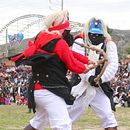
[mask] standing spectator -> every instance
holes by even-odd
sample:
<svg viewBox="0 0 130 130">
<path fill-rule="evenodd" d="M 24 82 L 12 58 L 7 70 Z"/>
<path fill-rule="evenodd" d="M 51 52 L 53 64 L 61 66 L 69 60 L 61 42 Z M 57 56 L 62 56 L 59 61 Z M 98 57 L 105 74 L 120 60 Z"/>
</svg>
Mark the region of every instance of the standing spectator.
<svg viewBox="0 0 130 130">
<path fill-rule="evenodd" d="M 5 105 L 5 99 L 3 93 L 0 93 L 0 105 Z"/>
<path fill-rule="evenodd" d="M 128 72 L 130 75 L 130 61 L 128 64 Z"/>
<path fill-rule="evenodd" d="M 32 113 L 31 112 L 33 108 L 32 102 L 30 100 L 31 97 L 29 96 L 31 95 L 29 90 L 27 90 L 28 95 L 27 93 L 27 95 L 28 99 L 27 97 L 28 101 L 27 99 L 28 103 L 28 113 Z"/>
<path fill-rule="evenodd" d="M 20 96 L 17 92 L 15 98 L 15 103 L 18 105 L 20 105 Z"/>
<path fill-rule="evenodd" d="M 127 98 L 127 102 L 129 108 L 130 106 L 130 90 L 129 90 Z"/>
</svg>

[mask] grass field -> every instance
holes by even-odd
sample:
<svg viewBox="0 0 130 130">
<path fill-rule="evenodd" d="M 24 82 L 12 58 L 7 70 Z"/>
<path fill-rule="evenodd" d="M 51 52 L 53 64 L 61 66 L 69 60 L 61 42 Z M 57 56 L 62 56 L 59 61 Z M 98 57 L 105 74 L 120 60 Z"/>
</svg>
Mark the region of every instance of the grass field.
<svg viewBox="0 0 130 130">
<path fill-rule="evenodd" d="M 22 106 L 24 105 L 19 106 L 15 105 L 6 106 L 4 105 L 0 105 L 0 130 L 23 130 L 23 128 L 27 125 L 29 121 L 34 115 L 33 113 L 30 114 L 29 115 L 27 106 Z M 103 130 L 100 126 L 99 120 L 95 113 L 89 108 L 90 109 L 86 109 L 86 110 L 77 123 L 73 125 L 73 130 Z M 119 130 L 130 130 L 130 108 L 117 108 L 117 112 L 115 114 L 116 117 L 119 125 Z M 46 129 L 46 130 L 50 130 L 49 125 Z"/>
</svg>

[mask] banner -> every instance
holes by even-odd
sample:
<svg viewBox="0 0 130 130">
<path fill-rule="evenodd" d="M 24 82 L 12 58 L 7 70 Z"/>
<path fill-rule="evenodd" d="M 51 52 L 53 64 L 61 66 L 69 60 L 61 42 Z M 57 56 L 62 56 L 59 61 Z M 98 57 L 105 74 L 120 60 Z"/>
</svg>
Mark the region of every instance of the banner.
<svg viewBox="0 0 130 130">
<path fill-rule="evenodd" d="M 63 0 L 49 0 L 49 9 L 54 10 L 63 10 Z"/>
<path fill-rule="evenodd" d="M 15 46 L 19 45 L 24 38 L 24 34 L 20 33 L 12 35 L 8 35 L 8 39 L 9 39 L 10 46 L 12 46 L 17 45 Z"/>
</svg>

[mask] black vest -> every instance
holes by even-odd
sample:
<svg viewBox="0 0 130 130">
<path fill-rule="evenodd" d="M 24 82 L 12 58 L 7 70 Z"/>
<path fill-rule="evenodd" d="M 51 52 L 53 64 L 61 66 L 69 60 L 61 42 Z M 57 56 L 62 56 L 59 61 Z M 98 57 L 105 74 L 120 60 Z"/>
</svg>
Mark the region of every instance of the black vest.
<svg viewBox="0 0 130 130">
<path fill-rule="evenodd" d="M 109 82 L 105 82 L 100 85 L 102 89 L 107 96 L 110 100 L 112 110 L 115 111 L 116 111 L 113 99 L 113 91 L 110 85 L 110 80 Z M 95 73 L 96 77 L 100 72 L 102 68 L 103 67 L 99 65 L 96 69 Z M 106 44 L 104 43 L 101 48 L 102 49 L 106 52 Z M 100 55 L 99 60 L 101 57 Z"/>
<path fill-rule="evenodd" d="M 31 84 L 35 84 L 37 82 L 44 88 L 48 89 L 48 90 L 57 95 L 61 97 L 65 100 L 67 104 L 72 105 L 75 99 L 70 93 L 71 91 L 71 85 L 66 77 L 67 71 L 67 69 L 64 63 L 61 61 L 57 55 L 49 54 L 46 55 L 46 54 L 41 53 L 42 57 L 43 55 L 47 58 L 42 58 L 39 53 L 39 60 L 38 58 L 37 63 L 32 64 L 32 79 L 30 81 Z M 44 51 L 50 52 L 52 51 L 56 44 L 59 39 L 54 39 L 48 43 L 43 47 L 40 49 L 46 50 Z M 43 59 L 45 60 L 42 60 Z"/>
</svg>

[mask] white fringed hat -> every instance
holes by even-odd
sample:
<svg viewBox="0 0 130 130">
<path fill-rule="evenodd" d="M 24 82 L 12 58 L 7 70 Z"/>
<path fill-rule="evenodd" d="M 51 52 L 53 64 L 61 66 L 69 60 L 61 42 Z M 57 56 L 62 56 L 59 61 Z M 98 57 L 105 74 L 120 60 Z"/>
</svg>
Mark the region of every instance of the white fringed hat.
<svg viewBox="0 0 130 130">
<path fill-rule="evenodd" d="M 70 30 L 69 15 L 68 11 L 66 10 L 64 11 L 59 11 L 52 14 L 46 17 L 45 22 L 44 20 L 45 25 L 48 30 L 48 31 L 63 30 Z"/>
</svg>

